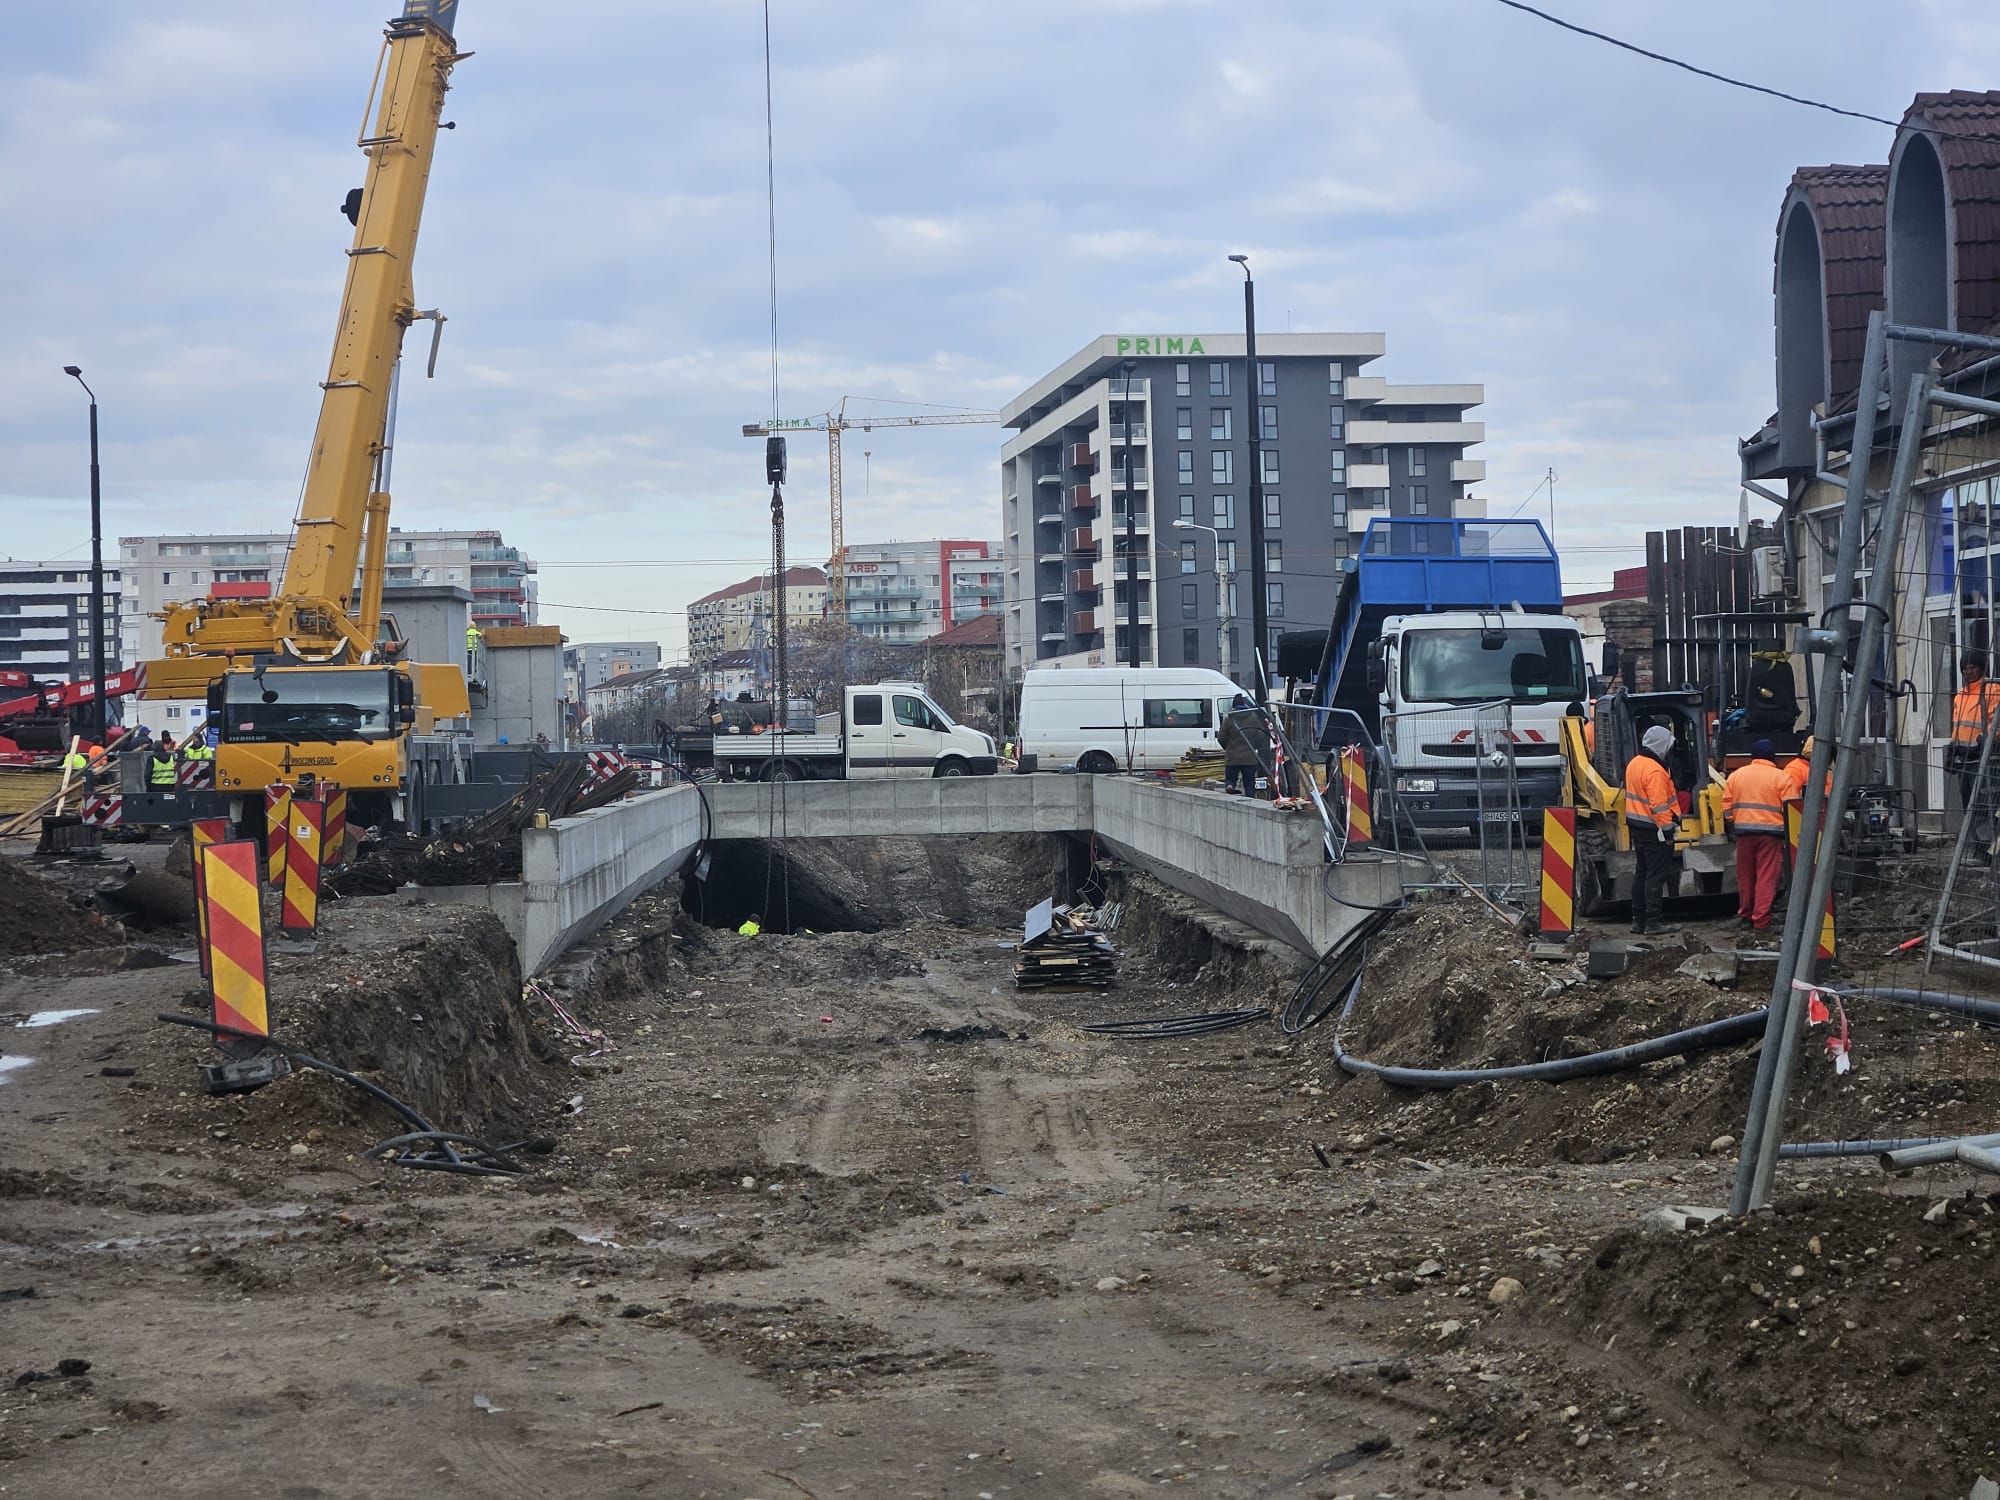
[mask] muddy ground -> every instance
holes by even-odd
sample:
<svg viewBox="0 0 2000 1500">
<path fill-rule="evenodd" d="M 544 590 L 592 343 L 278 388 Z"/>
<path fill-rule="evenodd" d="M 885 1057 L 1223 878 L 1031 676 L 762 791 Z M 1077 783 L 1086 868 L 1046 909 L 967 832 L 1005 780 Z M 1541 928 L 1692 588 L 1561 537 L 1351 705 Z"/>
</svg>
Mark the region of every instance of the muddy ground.
<svg viewBox="0 0 2000 1500">
<path fill-rule="evenodd" d="M 1332 1022 L 1293 1040 L 1269 1026 L 1168 1043 L 1107 1041 L 1077 1023 L 1282 1001 L 1295 968 L 1287 955 L 1135 879 L 1120 881 L 1122 983 L 1109 993 L 1015 992 L 1009 950 L 1021 906 L 1071 871 L 1054 843 L 884 840 L 773 875 L 755 864 L 646 899 L 553 976 L 548 990 L 616 1050 L 562 1032 L 485 918 L 381 896 L 336 905 L 317 951 L 276 960 L 275 1029 L 397 1090 L 453 1129 L 554 1141 L 520 1179 L 465 1179 L 381 1168 L 361 1154 L 397 1122 L 332 1079 L 302 1075 L 242 1099 L 200 1093 L 201 1038 L 155 1021 L 197 987 L 186 965 L 130 969 L 120 954 L 0 958 L 0 1013 L 89 1012 L 0 1034 L 0 1493 L 331 1496 L 1121 1496 L 1160 1487 L 1213 1496 L 1955 1496 L 2000 1467 L 1991 1199 L 1955 1172 L 1890 1184 L 1870 1165 L 1786 1169 L 1779 1209 L 1733 1226 L 1655 1237 L 1640 1222 L 1662 1204 L 1723 1202 L 1752 1045 L 1593 1082 L 1420 1094 L 1349 1079 L 1331 1060 Z M 1378 940 L 1345 1043 L 1360 1055 L 1417 1066 L 1533 1061 L 1714 1018 L 1760 1002 L 1758 970 L 1732 989 L 1679 974 L 1679 946 L 1606 983 L 1524 957 L 1521 940 L 1470 900 L 1425 902 Z M 1994 1056 L 1965 1028 L 1856 1008 L 1858 1073 L 1838 1080 L 1814 1057 L 1801 1081 L 1801 1127 L 1983 1125 L 2000 1116 Z M 743 937 L 700 923 L 778 907 L 817 935 Z"/>
</svg>

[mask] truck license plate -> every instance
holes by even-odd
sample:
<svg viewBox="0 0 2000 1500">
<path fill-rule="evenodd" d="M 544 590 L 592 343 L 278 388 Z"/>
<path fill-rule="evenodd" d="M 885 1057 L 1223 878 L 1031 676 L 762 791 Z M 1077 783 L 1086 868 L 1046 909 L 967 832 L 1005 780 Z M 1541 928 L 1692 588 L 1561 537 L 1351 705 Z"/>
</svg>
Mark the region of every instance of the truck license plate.
<svg viewBox="0 0 2000 1500">
<path fill-rule="evenodd" d="M 1481 821 L 1488 823 L 1519 823 L 1523 815 L 1518 811 L 1489 811 L 1481 814 Z"/>
</svg>

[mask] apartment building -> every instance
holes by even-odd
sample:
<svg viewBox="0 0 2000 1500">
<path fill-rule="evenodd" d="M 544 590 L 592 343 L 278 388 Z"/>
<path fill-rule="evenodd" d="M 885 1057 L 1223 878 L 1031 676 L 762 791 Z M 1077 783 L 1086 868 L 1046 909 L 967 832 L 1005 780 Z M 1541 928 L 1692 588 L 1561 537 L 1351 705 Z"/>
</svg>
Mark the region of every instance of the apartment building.
<svg viewBox="0 0 2000 1500">
<path fill-rule="evenodd" d="M 120 565 L 128 583 L 120 601 L 126 662 L 134 663 L 159 655 L 162 623 L 150 617 L 173 603 L 209 596 L 216 585 L 228 586 L 225 591 L 275 590 L 281 583 L 292 540 L 291 532 L 136 536 L 120 537 Z M 384 608 L 394 613 L 396 589 L 429 585 L 457 585 L 473 593 L 472 618 L 480 627 L 537 624 L 535 563 L 494 529 L 417 531 L 392 527 L 384 557 Z"/>
<path fill-rule="evenodd" d="M 1465 416 L 1485 398 L 1478 384 L 1396 385 L 1367 370 L 1387 348 L 1381 333 L 1279 333 L 1260 336 L 1254 392 L 1246 388 L 1245 339 L 1239 335 L 1105 335 L 1094 340 L 1007 403 L 1001 468 L 1005 605 L 1010 675 L 1037 665 L 1098 665 L 1127 662 L 1130 590 L 1137 592 L 1140 660 L 1151 664 L 1218 666 L 1225 629 L 1236 676 L 1248 681 L 1251 609 L 1249 423 L 1258 424 L 1270 653 L 1282 631 L 1326 625 L 1342 572 L 1368 522 L 1380 515 L 1443 516 L 1484 514 L 1470 488 L 1484 479 L 1484 462 L 1465 455 L 1484 438 L 1484 425 Z"/>
<path fill-rule="evenodd" d="M 850 545 L 846 550 L 847 619 L 851 632 L 866 640 L 895 644 L 920 642 L 973 617 L 999 611 L 1003 594 L 999 543 L 987 541 L 949 539 Z"/>
<path fill-rule="evenodd" d="M 88 561 L 22 562 L 0 560 L 0 668 L 26 671 L 39 682 L 89 679 L 93 669 L 90 619 L 91 571 Z M 120 617 L 121 571 L 108 565 L 103 574 L 105 608 L 102 629 L 107 672 L 120 666 Z"/>
<path fill-rule="evenodd" d="M 697 666 L 704 666 L 725 653 L 767 646 L 774 618 L 772 577 L 768 571 L 705 595 L 688 606 L 689 660 Z M 821 622 L 826 615 L 827 579 L 822 569 L 805 566 L 787 568 L 784 589 L 788 628 L 796 629 Z"/>
</svg>

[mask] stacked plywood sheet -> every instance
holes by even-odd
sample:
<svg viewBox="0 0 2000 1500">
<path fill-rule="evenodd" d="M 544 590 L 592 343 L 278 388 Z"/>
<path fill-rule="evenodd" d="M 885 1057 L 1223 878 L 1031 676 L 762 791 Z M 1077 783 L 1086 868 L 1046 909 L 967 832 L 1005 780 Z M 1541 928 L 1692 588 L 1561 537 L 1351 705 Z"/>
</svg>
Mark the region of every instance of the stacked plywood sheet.
<svg viewBox="0 0 2000 1500">
<path fill-rule="evenodd" d="M 1118 954 L 1106 937 L 1090 921 L 1086 912 L 1043 901 L 1027 913 L 1015 968 L 1017 988 L 1081 987 L 1106 988 L 1115 982 Z"/>
</svg>

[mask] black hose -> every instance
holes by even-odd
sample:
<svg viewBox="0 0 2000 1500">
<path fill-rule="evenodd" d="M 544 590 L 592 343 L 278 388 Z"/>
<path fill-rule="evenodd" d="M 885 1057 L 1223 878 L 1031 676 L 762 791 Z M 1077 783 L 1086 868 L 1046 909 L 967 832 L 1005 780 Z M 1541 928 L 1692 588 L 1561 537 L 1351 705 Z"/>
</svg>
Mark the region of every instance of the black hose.
<svg viewBox="0 0 2000 1500">
<path fill-rule="evenodd" d="M 387 1158 L 396 1164 L 414 1168 L 455 1172 L 467 1175 L 519 1175 L 524 1169 L 503 1151 L 471 1137 L 440 1131 L 415 1109 L 372 1082 L 328 1062 L 279 1043 L 269 1037 L 198 1018 L 169 1013 L 157 1013 L 156 1020 L 209 1032 L 216 1036 L 257 1042 L 287 1058 L 293 1065 L 325 1072 L 384 1104 L 413 1126 L 413 1132 L 377 1144 L 363 1154 L 371 1158 L 397 1147 L 425 1138 L 442 1147 L 444 1156 L 393 1154 Z M 476 1148 L 469 1162 L 458 1154 L 455 1143 L 466 1142 Z"/>
<path fill-rule="evenodd" d="M 1162 1040 L 1213 1033 L 1249 1025 L 1268 1017 L 1268 1010 L 1258 1007 L 1121 1021 L 1088 1023 L 1077 1028 L 1083 1031 L 1128 1040 Z"/>
</svg>

